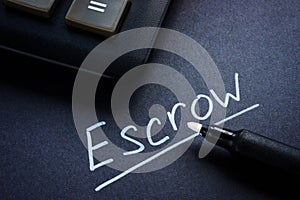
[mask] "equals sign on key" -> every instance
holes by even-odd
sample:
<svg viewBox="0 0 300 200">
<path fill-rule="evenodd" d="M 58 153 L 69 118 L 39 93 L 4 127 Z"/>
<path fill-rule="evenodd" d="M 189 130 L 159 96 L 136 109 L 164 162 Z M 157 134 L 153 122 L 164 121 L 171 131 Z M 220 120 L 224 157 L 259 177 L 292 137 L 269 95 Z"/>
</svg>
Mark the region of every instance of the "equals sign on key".
<svg viewBox="0 0 300 200">
<path fill-rule="evenodd" d="M 107 4 L 98 2 L 96 1 L 90 1 L 88 7 L 88 9 L 104 13 L 105 11 L 106 6 L 107 8 Z"/>
</svg>

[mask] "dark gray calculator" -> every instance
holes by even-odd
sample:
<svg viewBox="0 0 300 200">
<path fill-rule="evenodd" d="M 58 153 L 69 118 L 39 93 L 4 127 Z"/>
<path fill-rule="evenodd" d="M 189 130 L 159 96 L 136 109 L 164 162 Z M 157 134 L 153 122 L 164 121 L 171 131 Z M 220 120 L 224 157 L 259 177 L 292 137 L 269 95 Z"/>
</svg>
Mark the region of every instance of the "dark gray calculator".
<svg viewBox="0 0 300 200">
<path fill-rule="evenodd" d="M 67 0 L 63 1 L 59 0 L 4 0 L 0 7 L 0 48 L 5 50 L 12 51 L 72 68 L 78 68 L 84 59 L 93 48 L 108 37 L 122 31 L 142 27 L 160 27 L 167 10 L 170 0 Z M 144 63 L 147 59 L 150 50 L 143 50 L 124 56 L 122 63 L 127 65 L 118 66 L 109 72 L 109 75 L 116 76 L 128 69 L 136 65 Z"/>
</svg>

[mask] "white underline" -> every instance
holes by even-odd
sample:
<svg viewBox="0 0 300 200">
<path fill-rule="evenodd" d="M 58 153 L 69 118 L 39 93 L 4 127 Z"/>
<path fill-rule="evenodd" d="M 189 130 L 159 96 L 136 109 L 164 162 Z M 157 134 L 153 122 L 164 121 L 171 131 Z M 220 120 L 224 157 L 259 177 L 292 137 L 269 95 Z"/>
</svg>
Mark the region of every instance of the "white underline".
<svg viewBox="0 0 300 200">
<path fill-rule="evenodd" d="M 220 121 L 215 123 L 215 125 L 219 125 L 223 123 L 239 116 L 256 108 L 259 107 L 259 104 L 256 104 L 243 110 L 239 112 L 224 119 Z"/>
<path fill-rule="evenodd" d="M 120 179 L 137 169 L 141 167 L 155 159 L 172 150 L 182 144 L 200 135 L 200 133 L 196 133 L 192 135 L 172 145 L 158 153 L 135 165 L 127 170 L 118 175 L 111 179 L 101 184 L 97 187 L 96 186 L 95 191 L 99 191 L 105 187 Z M 220 121 L 215 123 L 215 125 L 219 125 L 223 123 L 239 116 L 254 109 L 255 108 L 259 107 L 259 104 L 255 104 L 255 105 L 249 107 L 239 112 L 224 119 Z"/>
<path fill-rule="evenodd" d="M 192 135 L 172 145 L 156 154 L 139 163 L 118 175 L 111 179 L 103 183 L 97 187 L 96 186 L 95 191 L 98 191 L 102 189 L 112 183 L 118 180 L 135 170 L 150 162 L 155 159 L 168 152 L 180 145 L 190 140 L 191 140 L 201 134 L 197 133 L 196 133 Z"/>
</svg>

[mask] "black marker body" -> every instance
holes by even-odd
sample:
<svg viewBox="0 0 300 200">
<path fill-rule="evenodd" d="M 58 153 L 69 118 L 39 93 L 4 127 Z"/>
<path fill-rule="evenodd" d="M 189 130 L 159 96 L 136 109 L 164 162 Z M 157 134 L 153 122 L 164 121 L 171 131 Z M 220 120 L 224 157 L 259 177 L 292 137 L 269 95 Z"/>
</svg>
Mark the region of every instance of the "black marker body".
<svg viewBox="0 0 300 200">
<path fill-rule="evenodd" d="M 202 128 L 201 132 L 203 136 L 208 141 L 215 139 L 218 135 L 220 136 L 216 144 L 226 149 L 232 153 L 244 157 L 248 157 L 284 170 L 293 173 L 300 175 L 300 150 L 291 146 L 282 143 L 252 132 L 247 130 L 233 131 L 225 129 L 220 128 L 215 126 L 212 126 L 208 128 Z"/>
</svg>

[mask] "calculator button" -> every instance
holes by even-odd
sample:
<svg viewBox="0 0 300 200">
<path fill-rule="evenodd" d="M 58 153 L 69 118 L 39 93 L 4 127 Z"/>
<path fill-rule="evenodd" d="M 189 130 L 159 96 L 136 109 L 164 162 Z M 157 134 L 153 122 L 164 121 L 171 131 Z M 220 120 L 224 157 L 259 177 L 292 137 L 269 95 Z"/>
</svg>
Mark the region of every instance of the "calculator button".
<svg viewBox="0 0 300 200">
<path fill-rule="evenodd" d="M 121 22 L 125 12 L 127 6 L 128 0 L 74 0 L 70 8 L 69 9 L 65 18 L 68 25 L 103 35 L 108 36 L 112 35 L 117 32 L 117 30 Z"/>
<path fill-rule="evenodd" d="M 45 17 L 50 17 L 50 16 L 54 9 L 55 3 L 59 0 L 4 0 L 4 3 L 8 6 L 20 9 L 31 13 L 39 15 Z"/>
</svg>

